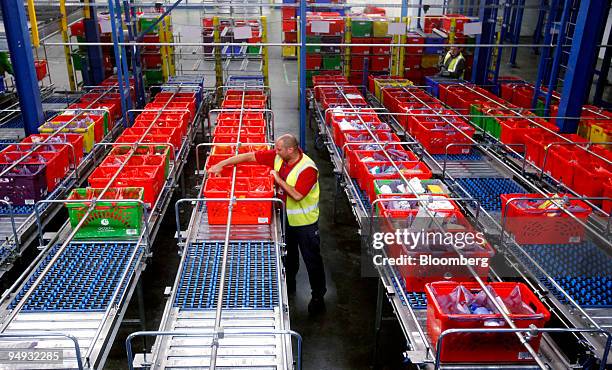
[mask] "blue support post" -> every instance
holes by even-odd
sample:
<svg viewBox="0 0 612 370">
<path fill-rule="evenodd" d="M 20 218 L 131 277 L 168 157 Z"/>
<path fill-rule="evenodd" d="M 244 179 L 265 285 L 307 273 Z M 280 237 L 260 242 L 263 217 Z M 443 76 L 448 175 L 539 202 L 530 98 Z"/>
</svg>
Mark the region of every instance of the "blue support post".
<svg viewBox="0 0 612 370">
<path fill-rule="evenodd" d="M 408 10 L 408 0 L 402 0 L 401 17 L 403 20 L 406 16 L 407 18 Z"/>
<path fill-rule="evenodd" d="M 590 90 L 589 82 L 594 72 L 594 60 L 597 56 L 600 40 L 593 36 L 600 34 L 600 29 L 605 26 L 610 5 L 609 0 L 593 0 L 591 1 L 581 1 L 576 23 L 575 30 L 562 92 L 556 123 L 562 133 L 575 133 L 578 125 L 578 118 L 564 118 L 567 117 L 580 117 L 583 104 L 588 97 Z"/>
<path fill-rule="evenodd" d="M 541 89 L 542 83 L 545 79 L 546 72 L 548 69 L 548 61 L 550 52 L 550 48 L 546 47 L 542 47 L 540 54 L 540 58 L 537 75 L 534 88 L 534 94 L 532 98 L 532 108 L 536 108 Z M 552 41 L 552 32 L 551 34 L 552 25 L 556 16 L 556 12 L 558 8 L 558 0 L 553 0 L 549 12 L 549 17 L 545 29 L 545 38 L 544 45 L 550 45 Z"/>
<path fill-rule="evenodd" d="M 422 8 L 423 4 L 423 0 L 419 0 L 419 5 L 417 11 L 417 29 L 422 30 L 423 30 L 424 22 L 423 20 L 423 27 L 421 24 Z"/>
<path fill-rule="evenodd" d="M 608 76 L 611 64 L 612 56 L 612 47 L 606 47 L 599 75 L 597 81 L 593 101 L 595 105 L 603 106 L 608 109 L 611 109 L 610 103 L 603 100 L 603 94 L 605 87 L 608 83 Z M 607 43 L 609 46 L 612 42 L 612 32 L 609 32 L 609 35 Z"/>
<path fill-rule="evenodd" d="M 540 0 L 540 7 L 538 15 L 538 19 L 533 35 L 533 44 L 540 44 L 542 35 L 542 29 L 544 26 L 544 20 L 546 16 L 547 9 L 551 10 L 547 7 L 549 6 L 548 0 Z M 540 49 L 534 48 L 534 53 L 537 55 Z"/>
<path fill-rule="evenodd" d="M 553 61 L 550 73 L 547 87 L 548 91 L 547 90 L 545 101 L 544 116 L 548 116 L 549 108 L 554 91 L 557 87 L 562 54 L 566 40 L 567 23 L 569 19 L 573 0 L 565 0 L 562 14 L 557 35 L 557 45 L 554 52 Z"/>
<path fill-rule="evenodd" d="M 300 79 L 299 83 L 300 101 L 300 107 L 299 111 L 300 117 L 299 124 L 299 135 L 300 147 L 304 152 L 306 149 L 306 111 L 307 107 L 306 100 L 306 22 L 307 24 L 306 15 L 306 0 L 299 0 L 300 2 L 299 12 L 300 20 L 300 47 L 299 72 Z"/>
<path fill-rule="evenodd" d="M 25 135 L 38 133 L 38 128 L 44 121 L 44 115 L 42 107 L 40 91 L 37 77 L 34 65 L 34 59 L 32 51 L 32 47 L 25 9 L 24 2 L 19 0 L 0 0 L 5 31 L 13 69 L 20 107 L 23 118 Z"/>
<path fill-rule="evenodd" d="M 134 81 L 134 85 L 136 100 L 136 107 L 139 109 L 143 108 L 146 102 L 145 90 L 141 64 L 141 46 L 137 45 L 132 48 L 131 56 L 132 58 L 132 77 Z M 136 20 L 134 12 L 134 8 L 129 6 L 128 1 L 124 0 L 123 5 L 125 14 L 125 18 L 128 30 L 129 41 L 135 41 L 138 33 L 137 31 Z"/>
<path fill-rule="evenodd" d="M 494 13 L 496 13 L 496 8 L 493 7 L 499 2 L 493 0 L 485 0 L 481 2 L 479 13 L 479 18 L 482 23 L 482 32 L 477 39 L 477 44 L 492 44 L 494 40 L 496 21 Z M 475 52 L 472 73 L 472 81 L 477 84 L 483 85 L 487 84 L 487 79 L 492 51 L 492 47 L 478 47 Z"/>
<path fill-rule="evenodd" d="M 511 41 L 514 45 L 518 45 L 520 41 L 521 30 L 522 26 L 522 21 L 524 13 L 525 0 L 518 0 L 518 8 L 516 11 L 516 17 L 514 21 L 514 27 L 512 41 Z M 517 67 L 516 60 L 518 48 L 514 47 L 511 51 L 510 59 L 509 64 L 513 67 Z"/>
<path fill-rule="evenodd" d="M 129 88 L 129 83 L 126 83 L 126 77 L 127 70 L 125 48 L 119 44 L 123 42 L 123 30 L 121 26 L 121 8 L 117 7 L 118 3 L 118 0 L 108 0 L 112 35 L 113 44 L 117 74 L 118 86 L 121 102 L 122 116 L 124 120 L 124 125 L 128 126 L 132 123 L 128 119 L 127 113 L 131 108 L 128 89 L 128 95 L 126 98 L 126 88 Z"/>
<path fill-rule="evenodd" d="M 87 46 L 87 52 L 88 60 L 87 67 L 82 75 L 84 80 L 85 85 L 92 86 L 98 85 L 105 79 L 105 67 L 104 65 L 102 47 L 99 45 L 94 45 L 92 46 Z M 90 6 L 89 9 L 90 18 L 84 20 L 86 42 L 91 43 L 100 43 L 100 34 L 97 14 L 95 6 Z M 95 3 L 95 0 L 91 0 L 90 3 Z"/>
</svg>

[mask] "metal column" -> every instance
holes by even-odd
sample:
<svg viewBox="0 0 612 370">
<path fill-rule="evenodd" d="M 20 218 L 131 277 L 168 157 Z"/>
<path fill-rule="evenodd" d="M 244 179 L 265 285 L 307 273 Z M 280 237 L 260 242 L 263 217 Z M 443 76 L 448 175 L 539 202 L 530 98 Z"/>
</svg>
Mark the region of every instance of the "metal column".
<svg viewBox="0 0 612 370">
<path fill-rule="evenodd" d="M 495 20 L 496 9 L 495 6 L 499 5 L 497 0 L 485 0 L 480 4 L 479 18 L 482 23 L 482 32 L 478 37 L 477 44 L 493 44 L 495 39 L 496 18 Z M 483 85 L 487 84 L 489 68 L 493 49 L 490 47 L 478 47 L 475 52 L 472 73 L 472 81 L 477 84 Z"/>
<path fill-rule="evenodd" d="M 300 0 L 299 14 L 300 18 L 300 40 L 299 63 L 299 78 L 300 106 L 299 111 L 300 115 L 299 126 L 299 136 L 300 146 L 302 150 L 306 151 L 306 111 L 307 107 L 306 102 L 307 97 L 306 96 L 306 25 L 307 21 L 306 16 L 306 0 Z"/>
<path fill-rule="evenodd" d="M 0 0 L 5 31 L 15 78 L 15 82 L 19 98 L 21 112 L 22 112 L 24 124 L 24 130 L 26 135 L 38 133 L 38 128 L 44 121 L 44 115 L 41 100 L 40 90 L 34 64 L 34 60 L 25 9 L 24 2 L 19 0 Z"/>
<path fill-rule="evenodd" d="M 84 84 L 88 86 L 97 86 L 104 80 L 105 76 L 105 64 L 104 66 L 102 47 L 99 45 L 87 46 L 87 54 L 88 56 L 86 66 L 83 75 Z M 100 34 L 98 18 L 95 6 L 89 6 L 87 11 L 88 17 L 86 16 L 84 20 L 86 42 L 91 43 L 100 43 Z M 95 3 L 95 0 L 90 0 L 90 3 Z"/>
<path fill-rule="evenodd" d="M 563 133 L 575 133 L 578 125 L 578 120 L 563 117 L 580 117 L 581 111 L 590 91 L 590 82 L 594 72 L 594 68 L 585 68 L 585 66 L 594 66 L 594 59 L 597 58 L 599 39 L 593 35 L 600 35 L 601 27 L 605 27 L 610 5 L 609 0 L 594 0 L 590 1 L 581 1 L 574 34 L 566 75 L 564 81 L 561 100 L 559 105 L 558 116 L 556 123 Z"/>
</svg>

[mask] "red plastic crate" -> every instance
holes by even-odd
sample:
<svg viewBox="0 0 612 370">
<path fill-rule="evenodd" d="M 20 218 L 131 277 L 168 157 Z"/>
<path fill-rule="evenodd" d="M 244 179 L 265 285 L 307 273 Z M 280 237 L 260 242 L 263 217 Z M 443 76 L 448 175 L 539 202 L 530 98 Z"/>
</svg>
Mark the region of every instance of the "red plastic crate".
<svg viewBox="0 0 612 370">
<path fill-rule="evenodd" d="M 344 32 L 344 19 L 340 18 L 338 12 L 336 15 L 332 15 L 331 13 L 320 16 L 313 13 L 313 15 L 307 15 L 306 32 L 307 35 L 318 35 L 333 36 L 342 35 Z M 313 21 L 320 22 L 327 22 L 329 25 L 329 31 L 324 33 L 317 32 L 313 32 L 312 26 Z"/>
<path fill-rule="evenodd" d="M 612 176 L 612 167 L 600 159 L 592 156 L 586 158 L 582 158 L 578 160 L 578 164 L 575 167 L 575 171 L 572 185 L 572 189 L 579 194 L 591 197 L 601 197 L 604 191 L 604 185 Z M 594 201 L 595 204 L 602 204 L 598 201 Z"/>
<path fill-rule="evenodd" d="M 237 201 L 233 207 L 231 222 L 233 224 L 270 224 L 272 215 L 272 201 Z M 274 181 L 272 177 L 251 178 L 236 177 L 235 184 L 234 196 L 239 199 L 248 198 L 271 198 L 274 194 Z M 211 177 L 206 180 L 203 193 L 205 198 L 230 198 L 231 177 Z M 207 201 L 206 204 L 209 225 L 222 225 L 228 223 L 228 201 Z"/>
<path fill-rule="evenodd" d="M 397 143 L 402 141 L 397 135 L 393 133 L 385 132 L 375 133 L 374 136 L 366 132 L 367 133 L 344 133 L 344 143 L 361 143 L 365 145 L 362 149 L 359 149 L 359 145 L 347 145 L 344 151 L 344 155 L 347 155 L 348 151 L 353 150 L 373 150 L 368 148 L 364 149 L 368 146 L 372 148 L 376 147 L 376 145 L 382 145 L 387 142 L 393 142 Z M 385 149 L 391 147 L 391 145 L 385 145 Z M 380 148 L 376 148 L 375 150 Z"/>
<path fill-rule="evenodd" d="M 46 60 L 38 60 L 36 61 L 35 62 L 35 68 L 38 81 L 40 81 L 44 79 L 48 74 L 48 65 Z"/>
<path fill-rule="evenodd" d="M 424 32 L 428 34 L 432 33 L 434 28 L 439 29 L 441 29 L 443 25 L 444 17 L 445 16 L 438 15 L 434 16 L 425 16 L 424 25 Z"/>
<path fill-rule="evenodd" d="M 369 57 L 365 56 L 356 55 L 352 55 L 350 59 L 351 71 L 363 71 L 364 69 L 365 60 L 368 59 L 368 64 L 369 62 Z"/>
<path fill-rule="evenodd" d="M 266 166 L 249 163 L 243 163 L 236 165 L 236 177 L 265 177 L 269 176 L 270 172 L 270 168 Z M 232 157 L 231 154 L 224 155 L 215 155 L 208 155 L 205 165 L 205 169 L 207 170 L 214 165 L 225 159 Z M 231 177 L 233 172 L 233 166 L 225 166 L 221 172 L 220 177 Z"/>
<path fill-rule="evenodd" d="M 135 128 L 147 128 L 151 126 L 158 127 L 175 127 L 179 128 L 181 136 L 185 136 L 188 128 L 188 113 L 163 113 L 158 116 L 158 113 L 148 112 L 144 112 L 137 117 L 133 126 Z"/>
<path fill-rule="evenodd" d="M 390 56 L 373 56 L 371 57 L 370 58 L 370 65 L 369 70 L 373 72 L 384 72 L 389 71 L 390 67 Z"/>
<path fill-rule="evenodd" d="M 502 208 L 502 215 L 506 217 L 506 229 L 513 234 L 516 241 L 521 244 L 558 244 L 579 243 L 584 240 L 585 232 L 585 226 L 556 207 L 548 209 L 538 209 L 538 207 L 547 201 L 535 199 L 542 198 L 542 194 L 501 194 Z M 585 223 L 592 210 L 584 201 L 569 199 L 564 208 L 572 213 L 575 217 Z M 512 198 L 535 198 L 532 200 L 518 200 L 508 203 Z M 574 197 L 570 194 L 562 194 L 555 197 Z M 555 202 L 564 204 L 563 200 L 555 200 Z M 547 195 L 553 198 L 553 193 Z"/>
<path fill-rule="evenodd" d="M 252 96 L 246 95 L 243 102 L 242 97 L 234 96 L 226 96 L 223 102 L 221 108 L 228 109 L 239 109 L 243 106 L 250 109 L 266 109 L 266 98 L 263 96 Z"/>
<path fill-rule="evenodd" d="M 128 160 L 129 154 L 124 155 L 108 155 L 99 166 L 102 167 L 111 167 L 118 168 L 127 161 L 126 167 L 134 167 L 132 168 L 143 166 L 158 167 L 162 169 L 158 174 L 157 181 L 161 182 L 165 181 L 166 175 L 165 167 L 166 163 L 166 158 L 162 155 L 132 155 Z"/>
<path fill-rule="evenodd" d="M 388 38 L 384 37 L 386 38 L 371 38 L 371 43 L 374 44 L 384 44 L 384 45 L 376 46 L 372 46 L 371 49 L 371 54 L 375 56 L 379 56 L 383 55 L 386 56 L 390 54 L 391 52 L 391 46 L 386 46 L 386 45 L 390 45 L 392 42 L 392 38 Z"/>
<path fill-rule="evenodd" d="M 162 110 L 167 113 L 180 113 L 184 112 L 189 114 L 189 120 L 193 119 L 193 114 L 191 110 L 191 103 L 187 102 L 173 102 L 166 103 L 166 102 L 161 103 L 159 102 L 153 102 L 148 104 L 144 107 L 144 111 L 151 111 L 158 112 Z"/>
<path fill-rule="evenodd" d="M 249 113 L 246 112 L 242 113 L 242 123 L 241 121 L 239 112 L 223 112 L 218 115 L 216 123 L 216 127 L 230 127 L 239 126 L 240 124 L 244 127 L 266 127 L 266 123 L 263 112 Z"/>
<path fill-rule="evenodd" d="M 186 108 L 190 111 L 190 118 L 195 115 L 196 107 L 196 100 L 195 95 L 191 94 L 188 96 L 176 96 L 172 98 L 171 94 L 165 93 L 161 93 L 156 96 L 154 102 L 157 103 L 165 103 L 169 101 L 175 108 L 179 104 L 185 104 Z"/>
<path fill-rule="evenodd" d="M 296 18 L 296 8 L 294 7 L 282 7 L 282 19 L 284 20 L 288 19 L 292 19 Z"/>
<path fill-rule="evenodd" d="M 169 143 L 173 145 L 175 150 L 180 149 L 181 145 L 181 133 L 179 128 L 162 127 L 144 128 L 136 128 L 132 127 L 125 130 L 119 138 L 126 136 L 136 136 L 144 139 L 150 137 L 155 137 L 164 138 L 161 143 Z M 119 139 L 116 141 L 119 142 Z"/>
<path fill-rule="evenodd" d="M 77 115 L 67 114 L 63 114 L 54 117 L 48 121 L 53 122 L 65 123 L 70 121 L 72 122 L 76 122 L 82 119 L 89 118 L 94 121 L 94 139 L 96 143 L 101 142 L 104 137 L 104 116 L 100 115 L 83 114 Z M 75 120 L 75 116 L 77 117 Z"/>
<path fill-rule="evenodd" d="M 164 184 L 158 180 L 163 177 L 163 168 L 152 166 L 143 166 L 135 167 L 125 166 L 110 187 L 117 187 L 121 188 L 128 187 L 140 187 L 144 188 L 144 202 L 150 206 L 154 205 Z M 88 178 L 90 186 L 96 188 L 103 188 L 107 185 L 118 170 L 116 167 L 97 167 Z"/>
<path fill-rule="evenodd" d="M 83 136 L 79 134 L 61 133 L 55 134 L 37 134 L 31 135 L 23 139 L 20 143 L 39 143 L 47 140 L 47 144 L 43 146 L 36 146 L 34 150 L 43 151 L 58 151 L 68 159 L 69 165 L 73 168 L 81 162 L 83 157 Z M 34 146 L 26 145 L 11 145 L 4 150 L 9 151 L 29 151 Z M 66 143 L 71 145 L 61 144 Z"/>
<path fill-rule="evenodd" d="M 322 85 L 338 85 L 342 86 L 349 85 L 348 81 L 344 75 L 339 71 L 327 71 L 323 74 L 317 75 L 312 76 L 313 87 L 315 87 L 315 92 L 316 94 L 316 87 Z M 319 96 L 315 95 L 315 99 L 319 100 L 320 98 Z"/>
<path fill-rule="evenodd" d="M 70 32 L 72 36 L 81 36 L 81 37 L 85 35 L 85 29 L 84 20 L 80 20 L 70 25 Z"/>
<path fill-rule="evenodd" d="M 413 32 L 408 32 L 406 35 L 406 44 L 411 44 L 420 45 L 425 43 L 425 38 L 421 35 L 419 33 Z M 406 47 L 406 54 L 410 55 L 411 54 L 422 54 L 424 50 L 425 49 L 421 46 L 408 46 L 410 47 Z M 419 63 L 420 65 L 420 60 Z"/>
<path fill-rule="evenodd" d="M 241 137 L 246 136 L 251 136 L 255 135 L 260 137 L 265 138 L 265 127 L 257 127 L 241 126 L 240 129 Z M 237 135 L 238 131 L 238 127 L 221 127 L 217 126 L 213 132 L 213 137 L 224 135 Z"/>
<path fill-rule="evenodd" d="M 419 122 L 419 128 L 416 133 L 416 139 L 421 142 L 425 149 L 431 154 L 469 154 L 472 147 L 468 145 L 460 146 L 462 145 L 447 147 L 450 144 L 471 144 L 475 130 L 465 122 L 452 122 L 458 129 L 445 122 L 441 125 L 434 122 Z"/>
<path fill-rule="evenodd" d="M 52 192 L 55 188 L 65 177 L 69 169 L 69 158 L 60 152 L 52 152 L 36 151 L 20 162 L 22 164 L 44 165 L 48 193 Z M 19 160 L 24 156 L 23 152 L 3 152 L 0 155 L 0 165 L 9 165 Z"/>
<path fill-rule="evenodd" d="M 307 54 L 306 59 L 306 69 L 309 70 L 319 70 L 321 67 L 322 62 L 323 58 L 321 54 Z"/>
<path fill-rule="evenodd" d="M 292 19 L 283 19 L 282 22 L 282 31 L 285 32 L 293 32 L 297 31 L 297 21 Z"/>
<path fill-rule="evenodd" d="M 527 147 L 527 151 L 526 155 L 527 159 L 535 163 L 538 168 L 542 168 L 544 160 L 545 150 L 550 143 L 563 142 L 565 141 L 553 134 L 541 129 L 537 132 L 530 133 L 530 135 L 525 137 L 525 143 Z M 582 138 L 575 134 L 564 134 L 563 136 L 574 142 L 587 142 L 587 140 Z M 546 163 L 550 160 L 547 154 Z"/>
<path fill-rule="evenodd" d="M 603 201 L 602 206 L 603 211 L 611 215 L 612 211 L 612 178 L 609 178 L 604 184 L 603 197 L 610 198 L 608 199 Z"/>
<path fill-rule="evenodd" d="M 446 336 L 443 338 L 440 360 L 444 362 L 468 362 L 472 363 L 485 362 L 528 362 L 533 361 L 525 348 L 514 333 L 459 333 Z M 486 325 L 486 321 L 494 319 L 503 320 L 501 314 L 482 315 L 472 314 L 449 314 L 440 304 L 438 297 L 449 295 L 459 284 L 473 292 L 481 291 L 479 283 L 435 282 L 426 285 L 427 305 L 427 330 L 432 342 L 437 346 L 437 341 L 441 333 L 449 329 L 474 328 L 484 328 L 495 329 Z M 522 283 L 506 282 L 492 282 L 488 284 L 502 300 L 508 297 L 517 286 L 520 292 L 523 302 L 534 310 L 536 314 L 518 313 L 509 313 L 510 317 L 518 328 L 528 328 L 531 324 L 541 329 L 550 318 L 550 313 L 529 288 Z M 539 349 L 541 334 L 532 338 L 529 343 L 537 353 Z M 509 327 L 503 323 L 502 328 Z"/>
<path fill-rule="evenodd" d="M 370 47 L 368 46 L 350 46 L 351 59 L 355 56 L 362 56 L 369 55 L 370 53 Z M 361 37 L 353 37 L 351 40 L 351 44 L 369 44 L 373 43 L 371 38 Z"/>
<path fill-rule="evenodd" d="M 458 252 L 448 243 L 433 243 L 429 245 L 418 244 L 417 246 L 408 248 L 404 245 L 391 245 L 388 250 L 395 249 L 395 255 L 412 257 L 416 262 L 414 266 L 400 265 L 397 269 L 404 281 L 406 292 L 425 292 L 425 285 L 438 281 L 469 282 L 476 281 L 465 265 L 433 265 L 425 263 L 420 263 L 421 256 L 445 259 L 458 258 Z M 468 243 L 461 249 L 463 255 L 467 258 L 479 258 L 484 262 L 472 267 L 478 276 L 484 281 L 488 280 L 490 258 L 494 258 L 495 252 L 486 240 L 483 244 L 477 243 Z M 444 217 L 449 223 L 466 227 L 467 231 L 472 230 L 467 221 L 459 212 L 451 212 L 446 214 L 438 213 L 435 217 Z M 406 222 L 404 217 L 401 222 Z M 439 230 L 431 230 L 439 233 Z M 410 216 L 414 218 L 416 214 Z"/>
<path fill-rule="evenodd" d="M 373 174 L 369 171 L 374 167 L 382 167 L 386 168 L 390 167 L 394 169 L 390 161 L 383 164 L 379 163 L 360 162 L 359 176 L 357 179 L 359 185 L 366 193 L 372 202 L 376 197 L 374 185 L 374 180 L 379 179 L 396 179 L 401 178 L 400 174 L 396 172 L 387 173 Z M 410 179 L 412 178 L 427 179 L 431 178 L 432 174 L 431 170 L 422 162 L 395 162 L 395 166 L 399 168 L 405 178 Z"/>
<path fill-rule="evenodd" d="M 354 178 L 358 178 L 360 174 L 360 164 L 363 158 L 368 157 L 377 159 L 370 162 L 382 163 L 387 162 L 388 158 L 382 149 L 378 150 L 356 150 L 352 149 L 347 152 L 346 163 L 350 176 Z M 412 152 L 404 149 L 392 148 L 386 148 L 387 154 L 395 161 L 419 161 L 418 157 Z"/>
<path fill-rule="evenodd" d="M 459 34 L 463 34 L 464 24 L 469 22 L 469 18 L 463 15 L 459 14 L 445 14 L 443 18 L 442 29 L 448 32 L 451 32 L 451 20 L 454 18 L 456 22 L 455 32 Z"/>
</svg>

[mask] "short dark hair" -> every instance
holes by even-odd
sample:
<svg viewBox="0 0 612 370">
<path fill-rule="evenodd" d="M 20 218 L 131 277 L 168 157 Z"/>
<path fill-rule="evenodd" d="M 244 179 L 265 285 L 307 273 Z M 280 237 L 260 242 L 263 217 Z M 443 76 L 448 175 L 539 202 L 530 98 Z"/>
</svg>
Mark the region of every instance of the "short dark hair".
<svg viewBox="0 0 612 370">
<path fill-rule="evenodd" d="M 294 135 L 290 134 L 285 134 L 278 138 L 278 142 L 282 143 L 282 145 L 286 148 L 292 148 L 297 149 L 299 146 L 299 142 L 297 138 Z"/>
</svg>

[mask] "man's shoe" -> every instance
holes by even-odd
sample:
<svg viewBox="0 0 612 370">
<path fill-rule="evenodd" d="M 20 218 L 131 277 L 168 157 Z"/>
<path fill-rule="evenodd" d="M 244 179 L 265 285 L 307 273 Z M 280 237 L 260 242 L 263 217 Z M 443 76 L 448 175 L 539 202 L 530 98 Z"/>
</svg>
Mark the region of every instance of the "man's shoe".
<svg viewBox="0 0 612 370">
<path fill-rule="evenodd" d="M 310 302 L 308 306 L 308 311 L 310 315 L 316 315 L 322 313 L 324 313 L 326 310 L 324 299 L 319 297 L 313 297 Z"/>
<path fill-rule="evenodd" d="M 294 280 L 287 280 L 287 289 L 288 295 L 292 295 L 296 293 L 296 281 Z"/>
</svg>

